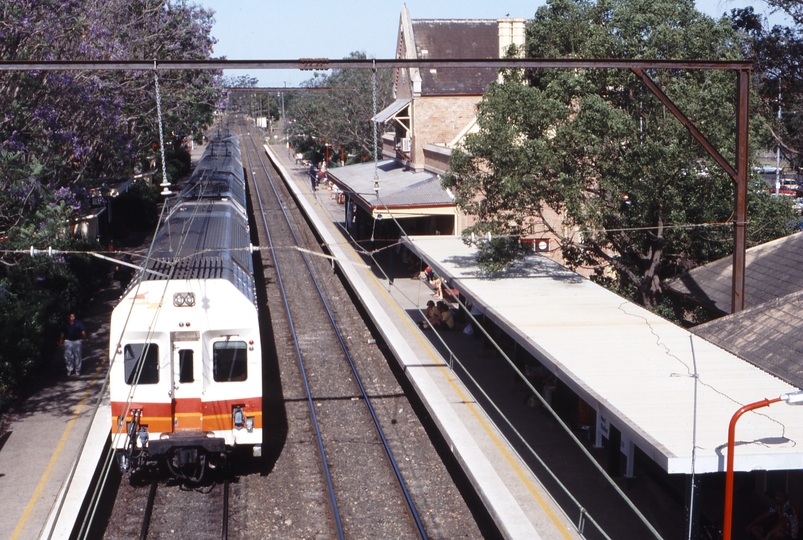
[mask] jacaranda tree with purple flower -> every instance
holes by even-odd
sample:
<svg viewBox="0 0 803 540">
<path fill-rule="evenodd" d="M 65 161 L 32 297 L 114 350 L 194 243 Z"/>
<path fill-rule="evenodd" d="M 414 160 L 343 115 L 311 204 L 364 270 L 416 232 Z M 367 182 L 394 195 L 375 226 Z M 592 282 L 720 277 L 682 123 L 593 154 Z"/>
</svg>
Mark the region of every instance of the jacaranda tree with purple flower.
<svg viewBox="0 0 803 540">
<path fill-rule="evenodd" d="M 60 260 L 10 253 L 27 247 L 64 249 L 91 248 L 94 242 L 71 238 L 71 219 L 81 208 L 72 188 L 89 179 L 131 176 L 136 166 L 154 155 L 158 137 L 154 72 L 119 71 L 0 71 L 0 251 L 0 407 L 16 395 L 31 373 L 52 350 L 53 335 L 65 309 L 80 307 L 99 283 L 101 267 L 81 256 L 68 256 Z M 6 0 L 0 8 L 0 57 L 4 60 L 131 60 L 210 59 L 215 40 L 211 35 L 214 13 L 182 0 Z M 169 143 L 199 136 L 211 123 L 220 94 L 221 73 L 209 71 L 159 71 L 165 134 Z"/>
</svg>

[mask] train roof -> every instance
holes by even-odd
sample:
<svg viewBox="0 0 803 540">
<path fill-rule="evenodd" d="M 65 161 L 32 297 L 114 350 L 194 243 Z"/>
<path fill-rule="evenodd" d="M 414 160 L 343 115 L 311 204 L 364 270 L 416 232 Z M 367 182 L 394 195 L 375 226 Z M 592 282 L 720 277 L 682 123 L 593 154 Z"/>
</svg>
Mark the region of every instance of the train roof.
<svg viewBox="0 0 803 540">
<path fill-rule="evenodd" d="M 254 301 L 253 262 L 249 248 L 250 240 L 247 218 L 230 203 L 223 201 L 182 203 L 173 211 L 159 230 L 155 239 L 151 258 L 148 268 L 174 279 L 224 279 L 230 281 L 253 302 Z M 165 276 L 148 272 L 145 280 L 165 280 Z"/>
<path fill-rule="evenodd" d="M 192 175 L 191 182 L 196 181 L 195 178 L 201 175 L 207 174 L 211 172 L 223 172 L 231 174 L 242 182 L 244 182 L 244 173 L 241 161 L 236 156 L 230 155 L 205 155 L 196 166 Z"/>
<path fill-rule="evenodd" d="M 223 140 L 229 140 L 234 141 L 239 148 L 239 138 L 237 134 L 232 130 L 223 128 L 220 128 L 215 130 L 211 131 L 207 134 L 207 138 L 210 142 L 214 141 Z"/>
<path fill-rule="evenodd" d="M 217 141 L 215 142 L 210 142 L 204 151 L 201 159 L 208 156 L 216 157 L 229 156 L 234 157 L 242 165 L 242 156 L 239 147 L 227 141 Z"/>
<path fill-rule="evenodd" d="M 191 181 L 181 192 L 177 198 L 182 201 L 188 201 L 204 199 L 229 199 L 235 201 L 245 213 L 246 205 L 246 195 L 244 183 L 230 174 L 214 172 L 195 181 Z"/>
</svg>

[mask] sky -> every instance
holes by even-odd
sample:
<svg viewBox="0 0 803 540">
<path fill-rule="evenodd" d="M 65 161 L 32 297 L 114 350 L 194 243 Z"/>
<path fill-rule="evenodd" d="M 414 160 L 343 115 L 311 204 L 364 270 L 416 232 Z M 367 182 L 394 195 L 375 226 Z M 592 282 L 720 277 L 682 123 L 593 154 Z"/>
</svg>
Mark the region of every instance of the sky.
<svg viewBox="0 0 803 540">
<path fill-rule="evenodd" d="M 215 22 L 212 34 L 218 41 L 214 49 L 214 56 L 237 60 L 293 60 L 301 58 L 320 58 L 341 59 L 356 51 L 364 52 L 368 58 L 394 59 L 401 8 L 405 2 L 412 18 L 494 19 L 508 16 L 530 19 L 545 0 L 410 0 L 395 2 L 371 0 L 344 0 L 338 1 L 306 0 L 285 1 L 265 0 L 190 0 L 195 4 L 215 10 Z M 296 70 L 268 70 L 250 71 L 226 70 L 225 76 L 238 76 L 246 73 L 259 79 L 259 86 L 293 87 L 312 77 L 311 72 Z M 698 9 L 709 15 L 717 17 L 735 8 L 753 5 L 756 12 L 770 14 L 764 3 L 741 0 L 697 0 Z M 776 15 L 770 22 L 779 23 L 783 20 Z"/>
</svg>

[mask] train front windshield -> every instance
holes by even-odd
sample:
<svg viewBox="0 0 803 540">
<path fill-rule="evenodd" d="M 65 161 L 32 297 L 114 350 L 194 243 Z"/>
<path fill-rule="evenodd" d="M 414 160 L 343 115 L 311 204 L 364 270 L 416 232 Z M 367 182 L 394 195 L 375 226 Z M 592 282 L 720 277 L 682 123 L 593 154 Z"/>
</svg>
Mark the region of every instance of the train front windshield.
<svg viewBox="0 0 803 540">
<path fill-rule="evenodd" d="M 159 381 L 159 347 L 155 344 L 151 344 L 142 343 L 140 344 L 127 344 L 124 349 L 124 358 L 125 376 L 126 384 L 157 384 Z"/>
<path fill-rule="evenodd" d="M 213 349 L 213 373 L 215 382 L 224 382 L 245 381 L 247 378 L 247 346 L 246 342 L 240 341 L 221 341 L 215 343 Z"/>
</svg>

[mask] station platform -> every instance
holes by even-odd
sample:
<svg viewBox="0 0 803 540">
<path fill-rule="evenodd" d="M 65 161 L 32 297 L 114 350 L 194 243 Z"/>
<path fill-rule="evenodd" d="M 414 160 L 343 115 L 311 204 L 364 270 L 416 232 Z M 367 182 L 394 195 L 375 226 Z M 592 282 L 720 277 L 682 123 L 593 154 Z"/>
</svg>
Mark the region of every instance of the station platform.
<svg viewBox="0 0 803 540">
<path fill-rule="evenodd" d="M 104 382 L 108 368 L 109 321 L 111 312 L 119 297 L 120 291 L 115 282 L 100 292 L 86 312 L 77 314 L 88 330 L 88 339 L 83 351 L 82 375 L 68 377 L 60 353 L 51 360 L 55 365 L 52 371 L 59 374 L 40 380 L 40 389 L 23 402 L 7 418 L 0 436 L 0 498 L 2 505 L 0 516 L 0 539 L 25 540 L 40 538 L 55 539 L 69 539 L 81 510 L 81 506 L 107 442 L 111 423 L 108 414 L 95 415 L 99 408 L 108 407 L 108 399 L 103 392 Z"/>
<path fill-rule="evenodd" d="M 345 216 L 344 205 L 338 202 L 335 194 L 326 189 L 312 190 L 306 167 L 296 163 L 284 148 L 266 146 L 267 152 L 306 212 L 384 339 L 398 361 L 492 517 L 504 538 L 538 539 L 581 538 L 573 522 L 582 522 L 583 515 L 567 516 L 527 466 L 514 446 L 510 445 L 450 365 L 450 354 L 477 357 L 477 342 L 459 332 L 452 332 L 448 343 L 435 339 L 433 330 L 422 330 L 417 323 L 423 319 L 422 311 L 429 300 L 437 300 L 429 286 L 411 275 L 394 279 L 375 266 L 367 267 L 358 246 L 348 241 L 341 232 Z"/>
</svg>

